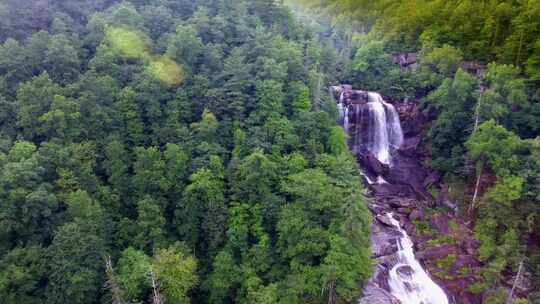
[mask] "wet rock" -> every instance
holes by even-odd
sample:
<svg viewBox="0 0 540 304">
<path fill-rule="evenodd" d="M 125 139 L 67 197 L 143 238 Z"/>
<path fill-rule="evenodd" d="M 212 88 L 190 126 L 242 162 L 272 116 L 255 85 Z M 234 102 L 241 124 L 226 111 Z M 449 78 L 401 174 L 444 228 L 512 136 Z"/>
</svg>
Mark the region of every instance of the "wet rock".
<svg viewBox="0 0 540 304">
<path fill-rule="evenodd" d="M 373 184 L 375 185 L 371 185 L 371 187 L 376 196 L 381 197 L 388 197 L 397 196 L 402 197 L 410 195 L 414 195 L 414 193 L 410 187 L 406 185 L 394 184 Z"/>
<path fill-rule="evenodd" d="M 515 275 L 511 276 L 506 279 L 506 285 L 509 286 L 514 286 L 515 283 L 515 291 L 517 294 L 526 295 L 531 293 L 535 288 L 534 275 L 533 277 L 532 273 L 525 269 L 517 280 Z"/>
<path fill-rule="evenodd" d="M 469 268 L 476 267 L 480 265 L 479 263 L 474 256 L 470 255 L 466 255 L 460 254 L 461 255 L 457 255 L 456 259 L 452 268 L 456 272 L 465 267 Z"/>
<path fill-rule="evenodd" d="M 372 246 L 373 250 L 373 254 L 372 257 L 374 258 L 378 258 L 386 256 L 389 256 L 397 252 L 399 249 L 396 241 L 393 242 L 383 243 L 382 243 L 375 245 L 377 246 Z"/>
<path fill-rule="evenodd" d="M 368 283 L 365 287 L 363 292 L 364 296 L 359 300 L 358 304 L 400 304 L 400 301 L 392 295 L 387 291 L 379 287 L 373 283 Z"/>
<path fill-rule="evenodd" d="M 398 112 L 400 118 L 401 124 L 405 137 L 413 137 L 417 136 L 421 134 L 427 121 L 426 116 L 421 112 L 417 103 L 413 101 L 404 101 L 406 102 L 396 103 L 395 105 Z"/>
<path fill-rule="evenodd" d="M 437 183 L 440 181 L 441 177 L 440 173 L 436 171 L 432 171 L 426 178 L 423 183 L 424 188 L 428 188 Z"/>
<path fill-rule="evenodd" d="M 418 61 L 418 54 L 416 53 L 393 53 L 392 56 L 392 61 L 394 64 L 398 64 L 404 67 L 414 64 Z"/>
<path fill-rule="evenodd" d="M 461 292 L 463 293 L 460 293 L 458 298 L 459 298 L 461 302 L 459 303 L 468 304 L 480 304 L 482 301 L 481 296 L 466 292 Z"/>
<path fill-rule="evenodd" d="M 422 220 L 424 219 L 424 215 L 423 211 L 422 211 L 418 209 L 414 209 L 410 214 L 409 216 L 409 220 L 413 221 L 416 220 Z"/>
<path fill-rule="evenodd" d="M 420 135 L 413 137 L 405 138 L 404 141 L 398 151 L 402 155 L 408 156 L 410 157 L 414 156 L 421 141 L 422 137 Z"/>
<path fill-rule="evenodd" d="M 407 185 L 409 188 L 409 193 L 412 193 L 418 200 L 431 201 L 432 199 L 431 195 L 426 190 L 423 186 L 423 183 L 427 175 L 426 171 L 414 157 L 408 157 L 397 153 L 393 159 L 393 165 L 384 177 L 391 185 Z"/>
<path fill-rule="evenodd" d="M 449 226 L 448 223 L 450 219 L 447 215 L 443 214 L 436 214 L 431 217 L 430 222 L 431 226 L 438 232 L 444 234 L 449 234 L 450 232 Z"/>
<path fill-rule="evenodd" d="M 447 256 L 452 253 L 456 253 L 456 249 L 454 245 L 448 244 L 444 244 L 444 245 L 428 247 L 426 248 L 422 251 L 418 252 L 417 257 L 423 260 L 435 260 L 446 257 Z"/>
<path fill-rule="evenodd" d="M 360 156 L 359 155 L 359 160 L 363 168 L 367 170 L 371 173 L 376 176 L 383 176 L 387 170 L 387 166 L 380 162 L 373 154 L 368 152 Z"/>
<path fill-rule="evenodd" d="M 407 221 L 405 221 L 403 225 L 403 229 L 406 231 L 409 236 L 413 236 L 416 235 L 416 226 L 413 224 Z"/>
<path fill-rule="evenodd" d="M 345 96 L 347 103 L 352 104 L 364 104 L 368 102 L 368 92 L 359 90 L 347 90 Z"/>
<path fill-rule="evenodd" d="M 405 198 L 394 198 L 388 201 L 389 205 L 395 208 L 411 208 L 415 207 L 415 204 L 413 200 Z"/>
<path fill-rule="evenodd" d="M 394 226 L 391 220 L 388 216 L 382 215 L 377 215 L 376 218 L 378 221 L 385 225 L 390 227 L 394 227 Z"/>
<path fill-rule="evenodd" d="M 469 255 L 474 255 L 479 247 L 480 246 L 480 242 L 473 237 L 472 236 L 468 236 L 462 241 L 461 246 L 464 252 L 465 252 Z"/>
<path fill-rule="evenodd" d="M 412 209 L 410 208 L 399 208 L 398 207 L 397 212 L 405 215 L 409 215 L 411 213 Z"/>
<path fill-rule="evenodd" d="M 374 214 L 380 214 L 384 213 L 385 209 L 385 207 L 378 204 L 373 203 L 369 203 L 371 204 L 368 204 L 368 209 Z"/>
<path fill-rule="evenodd" d="M 464 277 L 458 278 L 444 282 L 444 286 L 449 290 L 455 300 L 454 303 L 459 304 L 482 304 L 482 299 L 481 294 L 477 295 L 469 292 L 467 290 L 469 286 L 475 283 L 475 279 L 471 276 L 472 277 Z"/>
<path fill-rule="evenodd" d="M 437 199 L 436 198 L 437 205 L 441 206 L 445 206 L 451 209 L 452 210 L 457 211 L 457 205 L 451 200 L 448 186 L 443 184 L 439 192 Z"/>
<path fill-rule="evenodd" d="M 390 256 L 398 251 L 397 241 L 401 236 L 400 232 L 393 228 L 376 220 L 372 226 L 372 231 L 371 238 L 373 257 L 378 258 L 385 256 Z"/>
<path fill-rule="evenodd" d="M 397 268 L 397 274 L 405 278 L 411 277 L 414 273 L 414 270 L 410 267 L 412 266 L 406 265 L 404 265 Z"/>
</svg>

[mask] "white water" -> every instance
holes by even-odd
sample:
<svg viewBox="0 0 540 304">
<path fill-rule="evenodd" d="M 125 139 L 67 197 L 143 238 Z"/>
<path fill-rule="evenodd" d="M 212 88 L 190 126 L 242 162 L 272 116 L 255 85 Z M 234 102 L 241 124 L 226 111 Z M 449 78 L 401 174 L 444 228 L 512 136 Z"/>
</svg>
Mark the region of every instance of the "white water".
<svg viewBox="0 0 540 304">
<path fill-rule="evenodd" d="M 368 92 L 368 100 L 367 104 L 356 104 L 346 105 L 344 99 L 344 91 L 341 91 L 338 105 L 338 110 L 343 121 L 343 127 L 349 136 L 351 124 L 356 128 L 352 132 L 354 135 L 351 143 L 353 151 L 360 152 L 362 147 L 372 153 L 380 162 L 390 165 L 392 160 L 391 151 L 400 148 L 403 141 L 403 134 L 398 114 L 393 105 L 384 101 L 380 94 L 373 92 Z M 366 105 L 368 114 L 367 128 L 363 125 L 364 119 L 364 112 L 362 109 L 366 110 Z"/>
<path fill-rule="evenodd" d="M 338 111 L 340 115 L 340 119 L 341 118 L 343 119 L 345 116 L 344 99 L 344 92 L 343 90 L 340 94 L 340 96 L 338 104 Z"/>
<path fill-rule="evenodd" d="M 377 182 L 375 183 L 380 184 L 389 184 L 382 176 L 378 176 L 377 178 Z"/>
<path fill-rule="evenodd" d="M 371 124 L 373 131 L 370 135 L 370 143 L 368 147 L 369 151 L 373 153 L 378 160 L 386 164 L 390 164 L 392 159 L 391 154 L 391 149 L 396 149 L 400 147 L 403 141 L 403 134 L 399 119 L 397 112 L 393 106 L 383 100 L 380 94 L 372 92 L 368 93 L 369 100 L 368 105 L 372 119 Z"/>
<path fill-rule="evenodd" d="M 345 106 L 344 115 L 344 119 L 343 126 L 344 124 L 344 129 L 347 130 L 349 129 L 349 107 L 347 106 Z"/>
<path fill-rule="evenodd" d="M 401 233 L 403 237 L 397 241 L 399 251 L 397 253 L 397 262 L 389 272 L 389 285 L 393 296 L 400 300 L 402 304 L 448 304 L 449 302 L 447 297 L 443 290 L 434 282 L 431 279 L 414 256 L 413 248 L 413 244 L 410 238 L 404 230 L 400 226 L 399 222 L 394 218 L 392 213 L 385 214 L 390 220 L 393 226 Z"/>
<path fill-rule="evenodd" d="M 376 180 L 375 181 L 370 178 L 369 176 L 362 172 L 361 174 L 365 179 L 368 184 L 371 185 L 378 184 L 376 185 L 386 184 L 390 184 L 381 176 L 377 176 Z"/>
</svg>

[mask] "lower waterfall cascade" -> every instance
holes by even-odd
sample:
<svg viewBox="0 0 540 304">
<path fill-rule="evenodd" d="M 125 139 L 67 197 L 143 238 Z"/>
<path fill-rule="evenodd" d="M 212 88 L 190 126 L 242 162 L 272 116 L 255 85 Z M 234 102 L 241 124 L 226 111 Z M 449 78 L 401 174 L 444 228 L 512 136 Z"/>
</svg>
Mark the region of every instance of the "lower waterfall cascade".
<svg viewBox="0 0 540 304">
<path fill-rule="evenodd" d="M 389 284 L 392 294 L 404 304 L 448 304 L 448 298 L 442 289 L 435 283 L 431 279 L 414 256 L 413 246 L 413 242 L 407 234 L 400 226 L 399 222 L 394 218 L 392 213 L 385 214 L 395 228 L 402 234 L 402 238 L 397 240 L 398 250 L 395 264 L 390 271 Z"/>
</svg>

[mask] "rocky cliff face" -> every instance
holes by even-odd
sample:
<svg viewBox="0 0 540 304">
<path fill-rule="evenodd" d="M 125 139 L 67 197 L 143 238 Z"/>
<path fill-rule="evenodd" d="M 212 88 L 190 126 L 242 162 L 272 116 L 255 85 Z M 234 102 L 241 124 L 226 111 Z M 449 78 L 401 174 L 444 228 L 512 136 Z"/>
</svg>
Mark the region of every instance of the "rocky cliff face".
<svg viewBox="0 0 540 304">
<path fill-rule="evenodd" d="M 441 183 L 439 174 L 422 166 L 423 161 L 428 157 L 421 148 L 427 119 L 416 103 L 410 102 L 395 102 L 394 106 L 398 113 L 404 138 L 399 148 L 391 151 L 391 163 L 382 162 L 370 149 L 358 149 L 358 140 L 353 142 L 352 150 L 357 154 L 357 158 L 364 172 L 370 191 L 370 209 L 375 216 L 372 231 L 373 257 L 377 263 L 374 275 L 364 289 L 364 296 L 359 303 L 399 303 L 398 299 L 391 294 L 388 282 L 390 269 L 395 263 L 396 253 L 398 249 L 397 241 L 401 236 L 384 215 L 391 212 L 413 241 L 417 259 L 423 264 L 434 281 L 445 290 L 451 303 L 468 304 L 481 304 L 482 296 L 468 291 L 468 287 L 476 282 L 478 270 L 480 266 L 477 256 L 478 242 L 474 239 L 472 231 L 455 215 L 455 205 L 449 197 L 447 187 Z M 350 86 L 333 87 L 338 100 L 347 105 L 359 105 L 367 103 L 370 97 L 367 92 L 353 90 Z M 349 132 L 350 136 L 358 136 L 361 143 L 367 140 L 365 129 L 370 126 L 351 127 L 356 121 L 347 117 L 346 128 L 363 134 L 358 134 Z"/>
</svg>

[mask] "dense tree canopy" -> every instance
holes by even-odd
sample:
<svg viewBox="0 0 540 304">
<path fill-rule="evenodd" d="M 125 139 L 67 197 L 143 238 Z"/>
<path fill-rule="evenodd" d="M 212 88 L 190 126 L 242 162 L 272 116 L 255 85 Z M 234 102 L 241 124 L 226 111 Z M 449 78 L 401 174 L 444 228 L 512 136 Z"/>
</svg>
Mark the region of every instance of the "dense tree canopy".
<svg viewBox="0 0 540 304">
<path fill-rule="evenodd" d="M 356 163 L 348 153 L 343 132 L 335 126 L 335 109 L 323 86 L 337 70 L 337 50 L 320 44 L 316 33 L 298 22 L 287 7 L 275 1 L 183 1 L 51 1 L 5 1 L 0 4 L 0 293 L 1 303 L 150 303 L 158 300 L 170 303 L 326 303 L 330 296 L 337 304 L 352 301 L 371 272 L 369 233 L 370 217 L 361 187 Z M 331 167 L 339 167 L 349 175 L 336 175 Z"/>
</svg>

